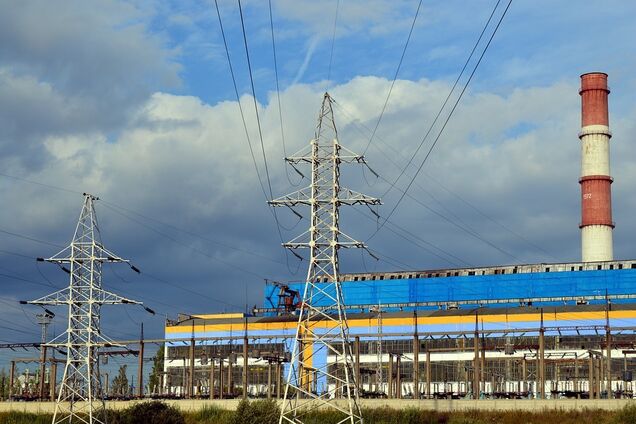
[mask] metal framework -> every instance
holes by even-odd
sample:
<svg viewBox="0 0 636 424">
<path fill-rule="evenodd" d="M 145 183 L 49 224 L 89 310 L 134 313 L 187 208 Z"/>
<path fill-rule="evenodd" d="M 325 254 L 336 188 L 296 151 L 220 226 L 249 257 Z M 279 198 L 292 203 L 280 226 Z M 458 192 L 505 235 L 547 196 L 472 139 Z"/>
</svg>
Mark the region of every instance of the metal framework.
<svg viewBox="0 0 636 424">
<path fill-rule="evenodd" d="M 102 334 L 100 325 L 101 313 L 101 306 L 105 304 L 141 304 L 102 289 L 102 267 L 104 263 L 130 262 L 105 249 L 102 244 L 93 203 L 98 198 L 85 193 L 83 206 L 73 238 L 69 246 L 46 260 L 59 265 L 70 274 L 70 282 L 68 287 L 38 299 L 26 303 L 40 305 L 68 305 L 68 326 L 66 331 L 53 339 L 45 346 L 66 349 L 66 362 L 62 380 L 56 402 L 52 424 L 77 422 L 91 424 L 105 424 L 105 419 L 101 418 L 97 406 L 105 409 L 105 404 L 99 370 L 99 350 L 104 347 L 121 346 Z M 70 269 L 65 268 L 62 264 L 70 264 Z"/>
<path fill-rule="evenodd" d="M 364 244 L 339 231 L 339 209 L 341 205 L 379 205 L 380 201 L 340 186 L 340 163 L 364 163 L 364 158 L 340 145 L 333 114 L 332 100 L 329 94 L 325 92 L 323 99 L 314 138 L 311 142 L 309 151 L 302 151 L 285 159 L 292 165 L 303 163 L 311 165 L 311 185 L 270 202 L 274 206 L 309 206 L 311 210 L 310 229 L 283 246 L 289 249 L 309 248 L 310 256 L 307 277 L 298 313 L 299 317 L 279 423 L 301 423 L 305 413 L 319 407 L 328 406 L 343 413 L 344 418 L 337 422 L 362 423 L 362 418 L 358 403 L 351 345 L 349 341 L 349 332 L 340 283 L 338 252 L 340 248 L 364 248 Z M 336 359 L 336 364 L 316 363 L 317 353 L 324 350 L 332 352 Z M 318 301 L 327 302 L 329 306 L 320 308 L 314 306 Z M 333 402 L 340 397 L 347 399 L 345 404 Z"/>
</svg>

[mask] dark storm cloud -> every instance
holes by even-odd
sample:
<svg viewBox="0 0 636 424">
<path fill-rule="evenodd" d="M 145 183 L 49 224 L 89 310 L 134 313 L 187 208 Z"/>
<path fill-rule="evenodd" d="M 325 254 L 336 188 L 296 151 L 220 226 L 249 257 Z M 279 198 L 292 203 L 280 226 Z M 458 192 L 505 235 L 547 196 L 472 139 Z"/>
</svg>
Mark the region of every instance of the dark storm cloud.
<svg viewBox="0 0 636 424">
<path fill-rule="evenodd" d="M 97 132 L 109 134 L 118 131 L 140 104 L 156 89 L 178 84 L 178 66 L 170 61 L 170 53 L 163 48 L 159 37 L 147 33 L 143 24 L 146 17 L 130 5 L 108 1 L 93 3 L 78 1 L 55 2 L 43 1 L 27 1 L 21 2 L 3 1 L 0 5 L 0 91 L 0 152 L 5 160 L 12 157 L 19 158 L 17 164 L 41 166 L 46 152 L 38 146 L 46 137 Z"/>
</svg>

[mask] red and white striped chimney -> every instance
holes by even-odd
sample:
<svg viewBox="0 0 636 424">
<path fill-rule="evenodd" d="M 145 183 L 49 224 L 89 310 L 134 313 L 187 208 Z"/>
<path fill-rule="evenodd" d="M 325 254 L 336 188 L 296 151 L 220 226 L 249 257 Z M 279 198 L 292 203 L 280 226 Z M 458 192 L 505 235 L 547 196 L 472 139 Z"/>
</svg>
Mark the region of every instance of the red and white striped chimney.
<svg viewBox="0 0 636 424">
<path fill-rule="evenodd" d="M 582 248 L 582 262 L 588 262 L 613 260 L 613 242 L 612 235 L 614 224 L 612 220 L 611 197 L 611 184 L 613 180 L 610 175 L 609 152 L 609 145 L 611 134 L 609 129 L 608 96 L 610 92 L 607 83 L 607 74 L 598 72 L 581 74 L 581 88 L 579 92 L 582 99 L 582 127 L 579 136 L 581 143 L 582 154 L 581 159 L 581 177 L 579 181 L 581 188 L 581 209 L 582 219 L 580 224 Z"/>
</svg>

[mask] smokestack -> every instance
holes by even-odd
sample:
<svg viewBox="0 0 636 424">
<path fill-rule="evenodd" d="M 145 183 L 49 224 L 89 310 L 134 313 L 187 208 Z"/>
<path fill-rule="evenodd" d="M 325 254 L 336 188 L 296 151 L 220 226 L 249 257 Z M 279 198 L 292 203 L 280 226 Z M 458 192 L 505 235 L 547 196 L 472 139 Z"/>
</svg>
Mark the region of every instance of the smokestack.
<svg viewBox="0 0 636 424">
<path fill-rule="evenodd" d="M 579 181 L 581 188 L 581 219 L 582 262 L 605 261 L 613 260 L 613 244 L 612 235 L 614 224 L 612 220 L 611 199 L 611 184 L 613 180 L 610 175 L 609 154 L 609 143 L 611 136 L 609 128 L 608 101 L 608 95 L 610 91 L 607 84 L 607 73 L 594 72 L 581 75 L 581 88 L 579 92 L 582 99 L 582 127 L 579 136 L 582 151 L 581 162 L 581 177 Z"/>
</svg>

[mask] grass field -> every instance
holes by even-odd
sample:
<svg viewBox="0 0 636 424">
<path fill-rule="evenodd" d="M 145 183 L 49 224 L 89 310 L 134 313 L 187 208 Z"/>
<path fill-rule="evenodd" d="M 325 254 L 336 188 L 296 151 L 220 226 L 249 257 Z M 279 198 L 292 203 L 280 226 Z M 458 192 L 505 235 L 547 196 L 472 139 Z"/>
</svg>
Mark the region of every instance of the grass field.
<svg viewBox="0 0 636 424">
<path fill-rule="evenodd" d="M 412 408 L 408 409 L 377 408 L 363 410 L 364 424 L 585 424 L 636 424 L 636 406 L 628 406 L 618 411 L 590 410 L 565 411 L 551 410 L 531 412 L 527 411 L 475 411 L 439 412 Z M 108 424 L 278 424 L 279 408 L 274 402 L 262 401 L 240 402 L 236 412 L 214 407 L 206 407 L 194 413 L 184 413 L 175 408 L 159 402 L 145 402 L 121 411 L 109 411 Z M 50 424 L 52 417 L 48 414 L 33 414 L 18 412 L 0 413 L 0 424 Z M 343 417 L 328 411 L 315 411 L 303 417 L 303 422 L 307 424 L 327 424 L 339 421 Z"/>
</svg>

